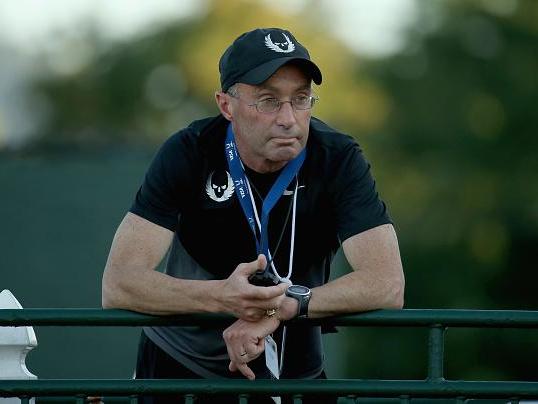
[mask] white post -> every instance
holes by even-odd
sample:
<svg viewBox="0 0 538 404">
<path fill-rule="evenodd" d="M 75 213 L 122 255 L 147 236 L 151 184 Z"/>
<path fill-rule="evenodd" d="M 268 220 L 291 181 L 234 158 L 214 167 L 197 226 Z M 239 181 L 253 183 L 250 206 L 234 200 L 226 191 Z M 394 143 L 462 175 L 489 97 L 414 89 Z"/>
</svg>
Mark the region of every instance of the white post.
<svg viewBox="0 0 538 404">
<path fill-rule="evenodd" d="M 37 379 L 37 377 L 28 370 L 25 363 L 26 356 L 30 350 L 37 346 L 37 341 L 35 333 L 30 325 L 25 327 L 0 327 L 0 379 Z M 0 294 L 0 309 L 22 309 L 21 305 L 9 290 L 3 290 Z M 20 404 L 20 399 L 15 397 L 5 398 L 0 398 L 0 404 Z"/>
</svg>

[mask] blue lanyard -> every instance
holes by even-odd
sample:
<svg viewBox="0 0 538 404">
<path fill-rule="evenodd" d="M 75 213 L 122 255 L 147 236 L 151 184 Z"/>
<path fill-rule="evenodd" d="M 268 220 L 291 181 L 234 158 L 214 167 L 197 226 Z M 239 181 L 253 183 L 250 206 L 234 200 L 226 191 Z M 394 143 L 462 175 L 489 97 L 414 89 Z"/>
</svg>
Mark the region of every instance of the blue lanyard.
<svg viewBox="0 0 538 404">
<path fill-rule="evenodd" d="M 225 144 L 225 154 L 230 172 L 231 177 L 234 183 L 236 194 L 255 239 L 258 254 L 263 253 L 269 260 L 269 251 L 268 228 L 269 214 L 300 169 L 306 157 L 306 147 L 301 151 L 298 156 L 288 162 L 271 188 L 265 199 L 263 201 L 260 222 L 260 232 L 261 240 L 258 240 L 256 229 L 256 223 L 252 203 L 250 198 L 247 180 L 235 142 L 234 135 L 231 123 L 227 127 L 227 134 Z"/>
</svg>

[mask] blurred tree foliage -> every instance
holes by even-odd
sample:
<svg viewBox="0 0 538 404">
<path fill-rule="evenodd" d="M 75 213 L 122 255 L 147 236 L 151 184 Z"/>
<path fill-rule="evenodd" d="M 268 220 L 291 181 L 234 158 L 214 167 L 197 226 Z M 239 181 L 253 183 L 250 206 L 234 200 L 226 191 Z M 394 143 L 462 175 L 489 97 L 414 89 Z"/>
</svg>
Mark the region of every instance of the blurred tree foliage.
<svg viewBox="0 0 538 404">
<path fill-rule="evenodd" d="M 410 303 L 416 306 L 441 304 L 452 307 L 520 308 L 534 309 L 538 308 L 538 296 L 531 287 L 537 279 L 536 266 L 531 258 L 532 248 L 538 241 L 538 184 L 534 178 L 538 170 L 538 141 L 535 135 L 538 124 L 538 83 L 537 30 L 538 2 L 520 2 L 515 14 L 507 16 L 495 15 L 480 2 L 447 3 L 434 32 L 421 31 L 421 22 L 410 34 L 409 46 L 400 55 L 368 65 L 368 74 L 390 94 L 392 108 L 381 132 L 372 134 L 371 145 L 377 161 L 383 161 L 384 192 L 394 203 L 393 211 L 407 241 L 431 269 L 422 272 L 420 281 L 408 286 L 429 285 L 432 290 L 412 293 Z M 456 291 L 449 300 L 439 303 L 437 291 L 445 288 Z M 434 11 L 425 7 L 424 13 Z M 444 276 L 457 273 L 456 277 Z"/>
<path fill-rule="evenodd" d="M 328 88 L 320 87 L 317 92 L 328 102 L 321 103 L 318 112 L 351 129 L 372 129 L 380 125 L 387 111 L 385 98 L 372 81 L 359 80 L 354 74 L 357 62 L 353 55 L 337 41 L 317 29 L 314 24 L 300 23 L 296 18 L 282 15 L 258 2 L 234 0 L 225 2 L 214 1 L 207 14 L 197 19 L 180 22 L 152 34 L 121 44 L 109 44 L 103 41 L 96 30 L 88 26 L 85 47 L 91 50 L 92 58 L 88 58 L 88 63 L 75 70 L 52 70 L 35 85 L 50 103 L 51 118 L 46 126 L 41 128 L 41 133 L 37 143 L 38 147 L 62 144 L 74 146 L 105 145 L 116 142 L 138 143 L 143 142 L 159 143 L 177 129 L 202 116 L 217 113 L 213 95 L 219 87 L 218 61 L 223 52 L 239 33 L 267 25 L 291 27 L 298 38 L 317 38 L 309 41 L 308 46 L 327 77 L 336 78 Z M 342 108 L 330 100 L 338 97 L 347 105 L 365 105 L 362 109 Z M 43 56 L 43 66 L 56 66 L 49 53 Z M 71 49 L 74 56 L 79 55 Z"/>
<path fill-rule="evenodd" d="M 397 55 L 380 60 L 361 60 L 323 30 L 322 17 L 313 6 L 301 18 L 283 15 L 256 2 L 233 1 L 213 2 L 207 14 L 121 44 L 104 43 L 95 30 L 88 29 L 87 47 L 92 53 L 86 64 L 71 72 L 45 74 L 35 86 L 50 102 L 51 117 L 32 146 L 39 149 L 66 145 L 84 148 L 117 144 L 158 144 L 171 133 L 192 120 L 216 112 L 212 95 L 219 86 L 217 62 L 224 49 L 240 32 L 267 25 L 288 27 L 307 45 L 324 74 L 324 85 L 316 90 L 321 99 L 316 115 L 358 138 L 374 168 L 382 196 L 388 201 L 399 233 L 407 279 L 407 307 L 538 309 L 538 295 L 535 290 L 538 279 L 534 250 L 538 244 L 538 157 L 537 153 L 538 57 L 538 1 L 419 1 L 421 16 L 408 35 L 407 46 Z M 536 379 L 535 362 L 538 352 L 530 334 L 455 331 L 448 337 L 448 377 Z M 424 377 L 425 353 L 425 334 L 358 332 L 352 335 L 357 362 L 349 360 L 349 374 L 368 377 L 409 375 Z M 391 355 L 399 356 L 404 362 L 395 374 L 395 362 Z M 502 347 L 508 343 L 515 349 L 503 352 Z M 44 54 L 43 67 L 51 64 Z"/>
<path fill-rule="evenodd" d="M 520 1 L 514 13 L 505 15 L 493 6 L 496 2 L 462 1 L 441 3 L 422 3 L 422 17 L 409 34 L 408 46 L 398 55 L 368 65 L 363 73 L 383 87 L 391 102 L 391 109 L 381 131 L 369 134 L 366 138 L 382 192 L 389 201 L 399 231 L 407 277 L 406 307 L 486 308 L 491 309 L 538 309 L 538 295 L 535 290 L 538 279 L 534 250 L 538 244 L 538 146 L 536 134 L 538 126 L 538 59 L 536 49 L 538 41 L 538 2 Z M 449 355 L 448 368 L 449 376 L 476 378 L 537 378 L 535 359 L 538 354 L 538 347 L 529 333 L 465 332 L 458 330 L 449 333 L 448 346 Z M 438 19 L 435 27 L 427 27 L 432 20 Z M 505 351 L 502 346 L 507 344 L 515 348 Z"/>
</svg>

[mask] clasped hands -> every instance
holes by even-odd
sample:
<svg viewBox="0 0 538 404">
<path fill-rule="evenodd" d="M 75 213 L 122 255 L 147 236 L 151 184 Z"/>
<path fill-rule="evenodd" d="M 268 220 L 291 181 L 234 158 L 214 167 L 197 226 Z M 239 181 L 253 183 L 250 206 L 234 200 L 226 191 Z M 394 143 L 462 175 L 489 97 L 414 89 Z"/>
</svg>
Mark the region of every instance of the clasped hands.
<svg viewBox="0 0 538 404">
<path fill-rule="evenodd" d="M 221 298 L 224 304 L 224 310 L 239 318 L 223 332 L 223 337 L 226 344 L 230 360 L 229 371 L 239 371 L 250 380 L 256 379 L 254 373 L 247 364 L 261 355 L 265 348 L 265 337 L 277 329 L 281 321 L 293 318 L 298 309 L 298 304 L 296 300 L 284 296 L 288 285 L 284 283 L 275 286 L 265 287 L 255 286 L 249 283 L 248 277 L 257 271 L 266 267 L 267 263 L 265 255 L 259 255 L 256 261 L 240 264 L 230 276 L 224 281 Z"/>
</svg>

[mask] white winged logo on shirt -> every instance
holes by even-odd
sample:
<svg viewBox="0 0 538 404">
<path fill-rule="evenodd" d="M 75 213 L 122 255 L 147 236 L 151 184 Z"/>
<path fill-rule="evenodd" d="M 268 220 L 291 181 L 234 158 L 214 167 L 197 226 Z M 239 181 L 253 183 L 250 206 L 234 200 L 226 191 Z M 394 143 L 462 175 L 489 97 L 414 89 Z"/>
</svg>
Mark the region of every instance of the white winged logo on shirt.
<svg viewBox="0 0 538 404">
<path fill-rule="evenodd" d="M 265 45 L 270 49 L 276 52 L 287 53 L 293 52 L 295 50 L 295 46 L 293 43 L 285 33 L 282 34 L 285 40 L 285 42 L 273 42 L 270 35 L 265 36 Z"/>
<path fill-rule="evenodd" d="M 213 200 L 217 202 L 223 202 L 228 200 L 233 194 L 235 187 L 233 183 L 232 179 L 230 175 L 227 171 L 219 172 L 215 175 L 215 171 L 212 171 L 208 177 L 206 183 L 205 191 L 208 196 Z"/>
</svg>

